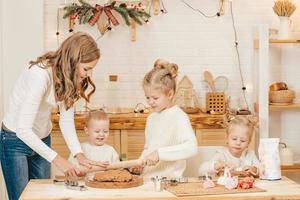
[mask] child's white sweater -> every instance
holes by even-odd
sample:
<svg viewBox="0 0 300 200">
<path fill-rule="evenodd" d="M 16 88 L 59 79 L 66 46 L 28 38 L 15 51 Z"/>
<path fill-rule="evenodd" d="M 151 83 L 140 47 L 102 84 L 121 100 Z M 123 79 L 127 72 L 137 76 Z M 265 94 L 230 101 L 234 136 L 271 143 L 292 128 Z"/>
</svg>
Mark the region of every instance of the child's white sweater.
<svg viewBox="0 0 300 200">
<path fill-rule="evenodd" d="M 143 172 L 144 177 L 148 178 L 153 177 L 157 175 L 169 177 L 181 177 L 186 167 L 186 159 L 196 154 L 197 152 L 197 143 L 194 132 L 187 114 L 182 111 L 178 106 L 174 106 L 159 113 L 155 112 L 149 115 L 147 119 L 145 134 L 145 146 L 141 156 L 143 158 L 154 151 L 158 150 L 159 158 L 160 160 L 158 164 L 150 167 L 146 166 Z"/>
<path fill-rule="evenodd" d="M 200 168 L 199 169 L 199 175 L 203 176 L 207 173 L 213 175 L 215 174 L 214 164 L 217 162 L 228 162 L 234 165 L 234 168 L 242 168 L 245 166 L 254 166 L 258 168 L 259 168 L 259 162 L 256 156 L 254 151 L 249 149 L 245 149 L 240 157 L 241 158 L 234 157 L 229 151 L 227 147 L 223 147 L 219 149 L 217 149 L 215 154 L 212 158 L 212 159 L 201 164 Z"/>
<path fill-rule="evenodd" d="M 118 154 L 112 146 L 106 144 L 99 146 L 93 145 L 87 142 L 83 143 L 81 143 L 81 147 L 85 156 L 89 159 L 95 161 L 108 161 L 109 163 L 118 162 L 120 161 L 119 158 Z M 75 159 L 73 155 L 70 155 L 69 157 L 69 161 L 79 167 L 79 163 L 78 163 L 77 159 Z"/>
</svg>

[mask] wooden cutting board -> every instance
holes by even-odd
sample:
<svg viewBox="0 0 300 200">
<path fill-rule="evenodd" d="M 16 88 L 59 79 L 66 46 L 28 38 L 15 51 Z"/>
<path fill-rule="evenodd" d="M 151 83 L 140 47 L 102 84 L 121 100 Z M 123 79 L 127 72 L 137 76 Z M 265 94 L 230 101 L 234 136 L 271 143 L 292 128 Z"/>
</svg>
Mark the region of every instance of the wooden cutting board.
<svg viewBox="0 0 300 200">
<path fill-rule="evenodd" d="M 199 183 L 180 183 L 177 185 L 173 186 L 167 185 L 163 185 L 164 189 L 170 192 L 179 197 L 186 196 L 193 196 L 212 195 L 225 194 L 244 193 L 261 192 L 265 192 L 266 191 L 262 189 L 257 187 L 254 187 L 250 189 L 234 189 L 230 190 L 221 185 L 216 185 L 216 187 L 206 189 L 202 187 L 202 182 L 197 182 Z"/>
<path fill-rule="evenodd" d="M 142 177 L 134 176 L 132 180 L 133 181 L 127 182 L 102 182 L 91 180 L 85 180 L 85 185 L 89 187 L 97 188 L 110 189 L 124 188 L 128 188 L 140 186 L 144 184 L 143 178 Z"/>
</svg>

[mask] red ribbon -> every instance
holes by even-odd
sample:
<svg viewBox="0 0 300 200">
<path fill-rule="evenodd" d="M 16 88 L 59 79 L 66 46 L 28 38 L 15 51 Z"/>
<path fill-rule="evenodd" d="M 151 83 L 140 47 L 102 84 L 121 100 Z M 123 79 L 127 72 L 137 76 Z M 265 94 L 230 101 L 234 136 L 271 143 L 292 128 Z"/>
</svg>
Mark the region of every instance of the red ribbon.
<svg viewBox="0 0 300 200">
<path fill-rule="evenodd" d="M 95 9 L 96 7 L 96 12 L 92 18 L 90 19 L 88 23 L 92 26 L 97 22 L 99 18 L 101 13 L 102 13 L 103 9 L 100 5 L 96 4 Z"/>
<path fill-rule="evenodd" d="M 97 4 L 96 3 L 95 9 L 96 7 L 96 12 L 93 17 L 89 20 L 89 24 L 92 26 L 97 22 L 103 10 L 104 10 L 105 13 L 108 18 L 112 23 L 115 26 L 119 25 L 119 22 L 118 21 L 114 16 L 111 11 L 112 9 L 112 5 L 105 6 L 103 7 Z"/>
<path fill-rule="evenodd" d="M 114 26 L 120 25 L 119 24 L 118 20 L 114 17 L 111 11 L 112 7 L 113 6 L 105 6 L 104 9 L 104 11 L 107 16 Z"/>
</svg>

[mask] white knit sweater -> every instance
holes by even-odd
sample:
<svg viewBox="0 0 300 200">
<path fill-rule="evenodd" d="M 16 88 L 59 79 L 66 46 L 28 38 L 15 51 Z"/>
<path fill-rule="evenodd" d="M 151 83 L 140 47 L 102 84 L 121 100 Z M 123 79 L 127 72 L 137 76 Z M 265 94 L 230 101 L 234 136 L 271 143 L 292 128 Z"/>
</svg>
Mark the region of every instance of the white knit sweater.
<svg viewBox="0 0 300 200">
<path fill-rule="evenodd" d="M 246 166 L 254 166 L 258 168 L 258 170 L 260 165 L 254 151 L 250 149 L 245 149 L 242 153 L 242 155 L 238 158 L 233 156 L 229 151 L 227 147 L 223 147 L 223 148 L 218 149 L 213 157 L 208 161 L 202 163 L 199 169 L 199 175 L 203 176 L 207 173 L 213 175 L 215 175 L 214 164 L 217 162 L 228 162 L 234 165 L 234 168 L 242 168 Z"/>
<path fill-rule="evenodd" d="M 141 156 L 143 158 L 157 149 L 158 151 L 160 161 L 157 165 L 149 167 L 145 167 L 143 173 L 144 177 L 148 178 L 153 177 L 157 175 L 169 177 L 181 177 L 186 167 L 186 159 L 196 154 L 197 152 L 197 143 L 194 132 L 190 123 L 190 121 L 186 113 L 184 113 L 178 106 L 174 106 L 159 113 L 155 112 L 149 115 L 147 119 L 145 134 L 145 146 Z"/>
<path fill-rule="evenodd" d="M 32 149 L 51 163 L 56 156 L 58 154 L 41 141 L 41 139 L 49 135 L 52 128 L 51 119 L 51 109 L 58 104 L 60 112 L 60 119 L 59 123 L 62 133 L 67 144 L 73 155 L 82 152 L 76 133 L 74 122 L 74 109 L 72 108 L 66 111 L 63 103 L 58 103 L 55 101 L 53 80 L 52 75 L 52 68 L 43 69 L 35 65 L 30 68 L 26 68 L 17 81 L 10 97 L 8 110 L 4 116 L 3 123 L 7 128 L 16 133 L 18 138 L 19 138 Z"/>
<path fill-rule="evenodd" d="M 109 163 L 120 162 L 118 154 L 112 146 L 106 144 L 99 146 L 93 145 L 87 142 L 83 143 L 81 143 L 81 145 L 84 155 L 89 159 L 95 161 L 108 161 Z M 72 163 L 79 167 L 80 166 L 77 160 L 72 156 L 74 155 L 70 155 L 68 160 Z"/>
</svg>

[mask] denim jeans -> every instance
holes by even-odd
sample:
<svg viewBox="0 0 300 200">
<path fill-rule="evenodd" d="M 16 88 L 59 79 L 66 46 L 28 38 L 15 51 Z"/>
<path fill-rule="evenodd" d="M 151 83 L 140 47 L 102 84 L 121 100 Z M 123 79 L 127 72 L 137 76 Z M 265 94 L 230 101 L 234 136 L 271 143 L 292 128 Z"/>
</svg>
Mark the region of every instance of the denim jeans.
<svg viewBox="0 0 300 200">
<path fill-rule="evenodd" d="M 22 192 L 30 179 L 41 179 L 50 178 L 50 163 L 39 155 L 29 147 L 21 140 L 16 136 L 16 133 L 8 131 L 1 129 L 0 136 L 0 157 L 3 174 L 6 184 L 8 195 L 10 200 L 18 200 Z M 50 147 L 50 136 L 49 136 L 41 140 Z"/>
</svg>

